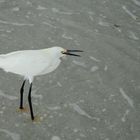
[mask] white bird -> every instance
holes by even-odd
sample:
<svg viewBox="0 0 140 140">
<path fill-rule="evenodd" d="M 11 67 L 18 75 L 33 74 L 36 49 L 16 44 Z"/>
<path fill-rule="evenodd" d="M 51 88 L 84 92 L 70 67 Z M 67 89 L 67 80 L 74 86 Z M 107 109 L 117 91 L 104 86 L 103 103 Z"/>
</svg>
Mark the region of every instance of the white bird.
<svg viewBox="0 0 140 140">
<path fill-rule="evenodd" d="M 30 85 L 28 97 L 29 106 L 30 110 L 31 118 L 33 120 L 35 119 L 33 111 L 31 97 L 32 83 L 35 76 L 46 74 L 51 72 L 55 70 L 59 65 L 61 61 L 61 59 L 60 58 L 66 55 L 81 56 L 79 55 L 71 53 L 74 52 L 83 52 L 80 50 L 69 50 L 56 46 L 54 47 L 45 49 L 37 50 L 27 50 L 17 51 L 6 54 L 1 54 L 0 57 L 0 68 L 7 72 L 15 73 L 24 77 L 24 80 L 20 90 L 20 104 L 19 109 L 23 110 L 24 109 L 23 104 L 23 97 L 24 87 L 26 80 L 29 80 Z"/>
</svg>

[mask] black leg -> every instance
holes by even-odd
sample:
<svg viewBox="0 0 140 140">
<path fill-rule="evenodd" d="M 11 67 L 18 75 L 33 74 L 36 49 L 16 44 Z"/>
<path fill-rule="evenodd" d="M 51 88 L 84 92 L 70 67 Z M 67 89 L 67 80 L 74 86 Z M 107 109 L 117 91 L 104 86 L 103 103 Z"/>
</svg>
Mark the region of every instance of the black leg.
<svg viewBox="0 0 140 140">
<path fill-rule="evenodd" d="M 32 88 L 32 84 L 31 82 L 30 87 L 28 96 L 28 100 L 30 109 L 31 119 L 34 120 L 33 108 L 32 107 L 31 94 Z"/>
<path fill-rule="evenodd" d="M 20 107 L 18 108 L 23 109 L 23 97 L 24 87 L 26 80 L 24 80 L 20 90 Z"/>
</svg>

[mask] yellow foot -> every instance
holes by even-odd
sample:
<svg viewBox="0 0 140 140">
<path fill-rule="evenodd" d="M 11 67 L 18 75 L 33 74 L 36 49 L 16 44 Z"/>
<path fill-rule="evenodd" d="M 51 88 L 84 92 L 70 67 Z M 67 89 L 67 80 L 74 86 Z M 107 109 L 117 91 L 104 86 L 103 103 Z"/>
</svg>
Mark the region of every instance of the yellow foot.
<svg viewBox="0 0 140 140">
<path fill-rule="evenodd" d="M 34 115 L 34 120 L 31 120 L 35 123 L 39 123 L 41 120 L 41 119 L 37 114 L 35 117 Z"/>
<path fill-rule="evenodd" d="M 27 112 L 28 112 L 28 108 L 26 107 L 22 108 L 23 109 L 19 108 L 18 107 L 17 112 L 24 112 L 22 113 Z"/>
</svg>

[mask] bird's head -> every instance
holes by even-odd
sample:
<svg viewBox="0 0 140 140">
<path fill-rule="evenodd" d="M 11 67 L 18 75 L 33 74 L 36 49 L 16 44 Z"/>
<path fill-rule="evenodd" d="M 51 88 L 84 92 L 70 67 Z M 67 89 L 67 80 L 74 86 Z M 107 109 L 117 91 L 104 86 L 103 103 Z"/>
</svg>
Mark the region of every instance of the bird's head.
<svg viewBox="0 0 140 140">
<path fill-rule="evenodd" d="M 52 47 L 51 50 L 51 51 L 55 56 L 60 58 L 65 56 L 68 55 L 80 57 L 80 55 L 76 54 L 73 53 L 76 52 L 84 52 L 81 50 L 71 50 L 65 49 L 61 47 L 55 46 L 56 47 Z"/>
</svg>

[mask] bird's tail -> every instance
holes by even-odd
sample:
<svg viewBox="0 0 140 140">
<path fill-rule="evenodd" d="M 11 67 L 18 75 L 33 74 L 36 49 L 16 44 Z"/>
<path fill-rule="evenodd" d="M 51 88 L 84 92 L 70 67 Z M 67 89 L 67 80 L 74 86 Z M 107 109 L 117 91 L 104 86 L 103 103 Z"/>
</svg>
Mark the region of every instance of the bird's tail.
<svg viewBox="0 0 140 140">
<path fill-rule="evenodd" d="M 4 56 L 2 55 L 0 55 L 0 68 L 2 68 L 4 59 Z"/>
</svg>

